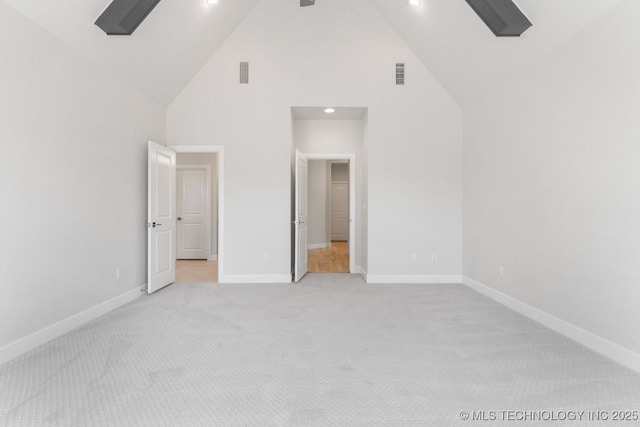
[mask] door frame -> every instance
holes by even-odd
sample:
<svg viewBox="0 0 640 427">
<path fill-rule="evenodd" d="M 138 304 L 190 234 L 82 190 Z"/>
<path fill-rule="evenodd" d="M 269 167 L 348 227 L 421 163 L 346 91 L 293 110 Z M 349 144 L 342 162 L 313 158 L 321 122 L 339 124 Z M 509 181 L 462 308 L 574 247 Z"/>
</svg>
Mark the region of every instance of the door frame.
<svg viewBox="0 0 640 427">
<path fill-rule="evenodd" d="M 211 167 L 208 165 L 201 165 L 176 165 L 176 183 L 178 182 L 178 177 L 180 170 L 196 169 L 205 170 L 206 174 L 206 184 L 205 217 L 205 247 L 207 260 L 211 261 L 212 253 L 212 241 L 211 237 L 212 229 L 212 225 L 211 216 L 212 212 L 211 187 Z M 176 225 L 176 242 L 179 242 L 178 233 L 178 222 Z M 179 190 L 176 184 L 176 205 L 179 199 L 178 194 Z M 176 217 L 179 216 L 178 206 L 176 206 Z M 178 259 L 178 247 L 176 250 L 176 259 Z"/>
<path fill-rule="evenodd" d="M 217 154 L 217 159 L 218 169 L 217 173 L 218 193 L 218 222 L 217 227 L 218 245 L 218 283 L 226 283 L 224 272 L 224 183 L 224 146 L 202 145 L 200 146 L 196 145 L 192 146 L 186 145 L 176 145 L 168 147 L 179 153 L 201 153 L 199 154 L 213 153 Z"/>
<path fill-rule="evenodd" d="M 356 153 L 304 153 L 308 160 L 348 160 L 349 166 L 349 191 L 350 195 L 349 202 L 349 270 L 350 274 L 356 274 L 360 273 L 356 268 L 356 231 L 357 227 L 356 214 Z"/>
</svg>

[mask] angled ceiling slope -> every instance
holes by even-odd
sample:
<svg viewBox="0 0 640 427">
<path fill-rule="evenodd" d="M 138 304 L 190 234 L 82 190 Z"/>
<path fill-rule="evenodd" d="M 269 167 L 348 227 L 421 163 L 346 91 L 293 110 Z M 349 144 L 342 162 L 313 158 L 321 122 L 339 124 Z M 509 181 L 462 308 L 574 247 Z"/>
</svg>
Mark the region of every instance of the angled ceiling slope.
<svg viewBox="0 0 640 427">
<path fill-rule="evenodd" d="M 519 9 L 535 24 L 520 37 L 496 38 L 464 0 L 423 0 L 420 8 L 410 7 L 406 1 L 390 0 L 371 0 L 387 21 L 433 74 L 463 108 L 508 78 L 561 45 L 575 34 L 624 0 L 513 0 Z"/>
<path fill-rule="evenodd" d="M 126 81 L 163 105 L 168 105 L 179 93 L 251 11 L 260 0 L 226 0 L 210 6 L 203 0 L 162 0 L 131 38 L 108 37 L 93 24 L 110 0 L 2 0 L 111 73 Z M 383 17 L 460 105 L 464 107 L 509 77 L 559 46 L 583 28 L 625 0 L 514 0 L 518 7 L 536 25 L 518 38 L 495 38 L 464 0 L 423 0 L 420 8 L 411 7 L 407 0 L 367 0 L 375 5 Z M 303 8 L 311 13 L 316 8 Z M 327 2 L 345 0 L 321 0 Z"/>
<path fill-rule="evenodd" d="M 31 20 L 97 64 L 100 68 L 133 86 L 162 105 L 169 105 L 220 46 L 250 12 L 259 0 L 240 0 L 222 1 L 210 6 L 203 0 L 161 0 L 132 36 L 126 37 L 108 37 L 94 23 L 111 0 L 2 0 Z"/>
</svg>

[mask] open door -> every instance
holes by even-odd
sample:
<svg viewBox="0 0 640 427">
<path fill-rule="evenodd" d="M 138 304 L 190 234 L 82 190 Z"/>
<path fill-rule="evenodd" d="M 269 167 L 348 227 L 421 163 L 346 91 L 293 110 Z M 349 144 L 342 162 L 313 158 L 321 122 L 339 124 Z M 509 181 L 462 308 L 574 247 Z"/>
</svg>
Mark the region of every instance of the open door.
<svg viewBox="0 0 640 427">
<path fill-rule="evenodd" d="M 307 242 L 308 228 L 307 219 L 308 215 L 307 210 L 307 173 L 308 161 L 305 155 L 296 149 L 295 186 L 295 218 L 294 222 L 295 226 L 295 249 L 294 253 L 295 259 L 295 265 L 294 279 L 297 283 L 308 271 L 308 251 Z"/>
<path fill-rule="evenodd" d="M 148 256 L 147 262 L 148 293 L 152 293 L 175 281 L 176 239 L 176 153 L 172 150 L 149 140 L 148 157 Z"/>
</svg>

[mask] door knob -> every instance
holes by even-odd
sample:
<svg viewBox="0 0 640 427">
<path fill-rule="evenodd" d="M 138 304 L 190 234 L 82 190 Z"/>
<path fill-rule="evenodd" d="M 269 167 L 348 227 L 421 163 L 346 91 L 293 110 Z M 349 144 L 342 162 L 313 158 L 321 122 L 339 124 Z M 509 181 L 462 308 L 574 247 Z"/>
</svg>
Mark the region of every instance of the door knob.
<svg viewBox="0 0 640 427">
<path fill-rule="evenodd" d="M 180 221 L 182 220 L 182 217 L 177 217 L 177 220 Z"/>
<path fill-rule="evenodd" d="M 153 228 L 157 227 L 162 226 L 162 224 L 154 222 L 153 222 L 152 226 Z"/>
</svg>

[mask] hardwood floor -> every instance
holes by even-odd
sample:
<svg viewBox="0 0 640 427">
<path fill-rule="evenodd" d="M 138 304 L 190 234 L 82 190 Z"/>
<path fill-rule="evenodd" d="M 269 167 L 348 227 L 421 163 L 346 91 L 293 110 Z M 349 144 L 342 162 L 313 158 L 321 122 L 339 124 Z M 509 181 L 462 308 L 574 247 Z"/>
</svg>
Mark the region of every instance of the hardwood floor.
<svg viewBox="0 0 640 427">
<path fill-rule="evenodd" d="M 349 256 L 347 253 L 347 242 L 332 242 L 331 248 L 316 249 L 308 251 L 308 271 L 315 273 L 349 273 Z M 218 263 L 204 260 L 176 260 L 176 282 L 183 283 L 218 283 Z"/>
<path fill-rule="evenodd" d="M 347 242 L 332 242 L 331 248 L 313 249 L 308 251 L 308 271 L 314 273 L 349 273 L 349 255 L 347 252 Z"/>
<path fill-rule="evenodd" d="M 204 260 L 176 260 L 176 282 L 189 283 L 218 283 L 218 262 L 211 262 Z"/>
</svg>

